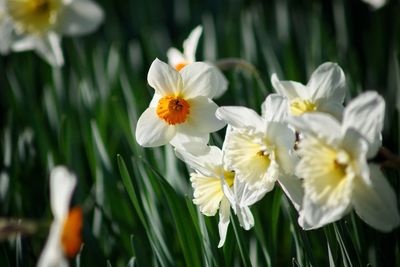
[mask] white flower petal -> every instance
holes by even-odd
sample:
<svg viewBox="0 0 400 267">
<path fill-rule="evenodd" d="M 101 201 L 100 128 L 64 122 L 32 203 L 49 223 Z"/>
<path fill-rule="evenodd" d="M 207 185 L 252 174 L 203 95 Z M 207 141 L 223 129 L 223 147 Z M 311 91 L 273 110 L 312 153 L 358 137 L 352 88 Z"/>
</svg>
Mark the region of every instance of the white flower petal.
<svg viewBox="0 0 400 267">
<path fill-rule="evenodd" d="M 182 94 L 185 99 L 193 98 L 199 96 L 204 96 L 212 99 L 216 95 L 221 94 L 224 85 L 221 81 L 221 74 L 219 70 L 215 67 L 209 64 L 202 62 L 195 62 L 190 64 L 183 68 L 180 72 L 183 81 L 183 85 Z"/>
<path fill-rule="evenodd" d="M 333 116 L 337 119 L 341 121 L 342 119 L 344 108 L 343 104 L 339 102 L 327 100 L 322 100 L 324 101 L 319 101 L 317 104 L 317 108 L 319 112 L 327 113 L 332 115 Z"/>
<path fill-rule="evenodd" d="M 157 117 L 155 108 L 147 108 L 144 112 L 140 117 L 137 123 L 136 130 L 136 139 L 138 143 L 142 146 L 147 147 L 154 147 L 164 145 L 168 143 L 176 134 L 176 130 L 175 126 L 169 125 L 161 119 Z"/>
<path fill-rule="evenodd" d="M 267 126 L 267 130 L 266 135 L 270 141 L 274 144 L 275 148 L 275 152 L 277 157 L 276 159 L 280 166 L 283 171 L 288 174 L 293 174 L 295 166 L 298 160 L 296 156 L 293 151 L 296 139 L 294 131 L 287 126 L 287 124 L 278 122 L 269 122 Z"/>
<path fill-rule="evenodd" d="M 304 191 L 302 185 L 302 181 L 298 177 L 289 175 L 282 175 L 278 180 L 279 183 L 286 196 L 290 199 L 297 211 L 300 211 L 304 194 Z"/>
<path fill-rule="evenodd" d="M 172 67 L 156 58 L 151 65 L 148 74 L 147 79 L 150 86 L 155 89 L 156 93 L 163 96 L 170 95 L 176 95 L 180 94 L 182 86 L 182 79 L 179 73 Z"/>
<path fill-rule="evenodd" d="M 225 76 L 222 72 L 218 67 L 214 66 L 215 68 L 215 73 L 217 82 L 216 91 L 217 91 L 214 96 L 213 98 L 218 98 L 222 96 L 226 91 L 228 87 L 228 81 Z"/>
<path fill-rule="evenodd" d="M 64 63 L 64 59 L 63 54 L 61 48 L 61 40 L 59 36 L 55 33 L 51 32 L 41 38 L 36 38 L 35 47 L 35 51 L 44 59 L 50 64 L 53 66 L 57 67 L 61 67 Z"/>
<path fill-rule="evenodd" d="M 276 152 L 277 158 L 277 162 L 279 163 L 280 171 L 281 173 L 286 174 L 293 174 L 295 170 L 295 168 L 299 160 L 299 159 L 296 153 L 293 149 L 288 150 L 283 146 L 277 146 Z"/>
<path fill-rule="evenodd" d="M 211 100 L 202 96 L 201 96 L 188 100 L 190 107 L 190 112 L 187 119 L 183 125 L 187 128 L 189 127 L 196 131 L 200 133 L 208 133 L 218 131 L 226 125 L 223 121 L 218 119 L 215 114 L 218 108 L 218 106 Z"/>
<path fill-rule="evenodd" d="M 12 51 L 18 52 L 30 50 L 34 50 L 44 59 L 50 64 L 56 67 L 60 67 L 64 64 L 64 60 L 61 48 L 61 39 L 57 34 L 53 32 L 49 32 L 49 33 L 41 37 L 37 36 L 24 36 L 14 41 L 11 47 Z"/>
<path fill-rule="evenodd" d="M 243 228 L 246 230 L 250 230 L 254 225 L 254 218 L 249 207 L 248 206 L 240 207 L 242 206 L 238 206 L 236 207 L 238 219 L 241 226 Z"/>
<path fill-rule="evenodd" d="M 183 46 L 184 54 L 186 59 L 190 62 L 195 62 L 195 56 L 198 44 L 199 39 L 202 33 L 203 28 L 199 25 L 189 34 L 188 38 L 184 41 Z"/>
<path fill-rule="evenodd" d="M 336 221 L 340 219 L 346 215 L 350 210 L 351 205 L 350 204 L 350 197 L 348 201 L 344 201 L 339 204 L 341 205 L 333 206 L 326 206 L 315 203 L 309 198 L 307 192 L 303 198 L 302 213 L 304 216 L 305 223 L 302 224 L 305 226 L 305 230 L 311 229 L 315 229 Z"/>
<path fill-rule="evenodd" d="M 51 226 L 48 238 L 45 246 L 39 258 L 37 266 L 40 267 L 47 267 L 51 266 L 64 267 L 68 267 L 68 262 L 64 255 L 61 243 L 62 221 L 54 221 Z"/>
<path fill-rule="evenodd" d="M 397 204 L 397 199 L 393 189 L 379 168 L 379 166 L 374 164 L 370 164 L 370 179 L 372 183 L 371 185 L 367 185 L 363 180 L 359 179 L 356 180 L 356 185 L 354 189 L 353 203 L 356 212 L 360 217 L 364 221 L 371 226 L 381 231 L 386 232 L 392 231 L 395 228 L 400 225 L 400 217 Z"/>
<path fill-rule="evenodd" d="M 292 100 L 298 98 L 305 100 L 310 98 L 310 95 L 306 87 L 302 84 L 297 82 L 291 81 L 280 81 L 275 73 L 271 76 L 271 82 L 276 92 L 281 95 L 286 97 L 290 100 Z"/>
<path fill-rule="evenodd" d="M 71 199 L 75 187 L 77 182 L 76 177 L 71 173 L 63 166 L 59 166 L 52 169 L 50 175 L 50 201 L 51 207 L 55 220 L 63 220 L 68 214 Z"/>
<path fill-rule="evenodd" d="M 200 144 L 204 145 L 203 147 L 208 143 L 209 139 L 209 133 L 205 133 L 199 132 L 194 129 L 190 126 L 185 123 L 177 126 L 176 128 L 176 132 L 175 136 L 171 139 L 170 144 L 174 147 L 194 153 L 204 153 L 204 149 L 199 151 L 199 147 L 201 150 Z"/>
<path fill-rule="evenodd" d="M 10 19 L 3 13 L 3 10 L 0 10 L 0 54 L 4 55 L 9 53 L 10 51 L 13 40 L 12 32 L 13 30 L 13 26 Z"/>
<path fill-rule="evenodd" d="M 202 155 L 206 153 L 207 153 L 208 149 L 207 142 L 208 144 L 209 138 L 209 134 L 199 134 L 195 136 L 189 136 L 181 133 L 177 133 L 174 138 L 170 141 L 170 144 L 177 149 L 184 151 L 189 152 L 196 155 Z"/>
<path fill-rule="evenodd" d="M 159 101 L 162 97 L 161 95 L 156 92 L 154 93 L 156 94 L 154 94 L 152 99 L 149 105 L 149 107 L 154 108 L 156 108 L 158 105 Z"/>
<path fill-rule="evenodd" d="M 254 204 L 263 198 L 267 192 L 268 192 L 272 189 L 265 187 L 251 187 L 248 183 L 244 182 L 241 182 L 240 179 L 236 179 L 234 183 L 234 190 L 235 202 L 233 202 L 242 207 L 246 206 L 250 206 Z"/>
<path fill-rule="evenodd" d="M 178 64 L 182 64 L 189 63 L 185 57 L 178 49 L 174 48 L 170 48 L 167 52 L 168 64 L 175 68 Z"/>
<path fill-rule="evenodd" d="M 317 229 L 323 226 L 324 225 L 310 225 L 305 219 L 304 213 L 303 210 L 300 210 L 299 212 L 298 223 L 300 227 L 304 230 L 310 230 Z"/>
<path fill-rule="evenodd" d="M 350 102 L 345 109 L 343 117 L 343 131 L 349 128 L 353 128 L 360 132 L 367 140 L 370 146 L 367 157 L 371 157 L 375 155 L 382 143 L 381 138 L 381 132 L 383 128 L 385 109 L 385 100 L 375 92 L 365 92 Z"/>
<path fill-rule="evenodd" d="M 378 9 L 384 6 L 387 2 L 387 0 L 361 0 L 363 1 L 371 6 L 372 8 L 377 9 Z"/>
<path fill-rule="evenodd" d="M 254 219 L 249 207 L 263 198 L 266 193 L 270 191 L 270 188 L 257 187 L 250 187 L 247 183 L 243 182 L 236 178 L 235 178 L 233 187 L 233 191 L 224 180 L 222 181 L 224 194 L 226 197 L 238 218 L 240 224 L 244 229 L 248 230 L 254 226 Z"/>
<path fill-rule="evenodd" d="M 337 143 L 341 138 L 342 131 L 339 122 L 333 117 L 328 114 L 314 112 L 316 113 L 306 113 L 300 116 L 292 117 L 289 118 L 289 123 L 293 125 L 296 129 L 302 133 L 309 135 L 315 136 L 319 138 L 322 138 L 330 143 Z"/>
<path fill-rule="evenodd" d="M 175 150 L 176 156 L 186 163 L 192 168 L 206 176 L 219 176 L 217 169 L 222 167 L 222 151 L 217 147 L 213 146 L 209 146 L 207 153 L 198 154 L 194 154 L 184 150 L 180 149 L 179 148 Z"/>
<path fill-rule="evenodd" d="M 27 35 L 20 37 L 13 41 L 11 48 L 11 50 L 15 52 L 19 52 L 31 50 L 34 50 L 36 45 L 37 39 L 35 36 Z"/>
<path fill-rule="evenodd" d="M 191 173 L 191 180 L 192 186 L 194 190 L 193 197 L 194 195 L 193 203 L 197 205 L 202 213 L 207 216 L 214 216 L 218 210 L 220 205 L 221 200 L 224 198 L 224 194 L 222 190 L 221 179 L 218 177 L 210 176 L 205 176 L 201 174 L 197 173 Z"/>
<path fill-rule="evenodd" d="M 261 130 L 264 128 L 264 122 L 262 118 L 253 110 L 245 107 L 233 106 L 224 106 L 226 107 L 221 107 L 217 109 L 216 114 L 217 118 L 221 119 L 230 125 L 236 128 L 243 128 L 243 127 L 256 129 Z"/>
<path fill-rule="evenodd" d="M 307 85 L 311 95 L 311 100 L 325 99 L 329 99 L 336 102 L 343 103 L 345 95 L 345 76 L 342 70 L 339 65 L 335 63 L 328 62 L 321 65 L 313 72 Z"/>
<path fill-rule="evenodd" d="M 262 111 L 262 117 L 267 121 L 285 122 L 287 118 L 288 114 L 288 106 L 287 99 L 282 96 L 278 94 L 270 94 L 263 103 L 261 107 Z"/>
<path fill-rule="evenodd" d="M 270 189 L 259 187 L 257 188 L 253 187 L 251 188 L 247 183 L 243 182 L 236 178 L 235 179 L 232 191 L 229 187 L 225 181 L 223 181 L 223 191 L 230 204 L 238 218 L 241 227 L 247 230 L 251 229 L 254 225 L 254 219 L 249 207 L 251 205 L 255 203 L 264 197 L 264 196 Z"/>
<path fill-rule="evenodd" d="M 104 19 L 104 13 L 100 6 L 96 3 L 92 1 L 88 0 L 76 0 L 63 7 L 59 22 L 57 26 L 57 31 L 65 35 L 73 36 L 86 34 L 95 31 L 99 26 Z"/>
<path fill-rule="evenodd" d="M 221 177 L 222 189 L 224 195 L 236 213 L 236 201 L 235 195 L 232 188 L 228 185 L 224 177 Z M 235 173 L 234 187 L 238 180 L 236 179 L 237 175 Z"/>
<path fill-rule="evenodd" d="M 224 155 L 225 154 L 226 148 L 226 144 L 227 144 L 226 140 L 229 140 L 230 137 L 229 137 L 232 131 L 233 131 L 233 127 L 229 124 L 228 123 L 226 130 L 224 141 L 222 145 L 222 150 Z M 224 163 L 225 165 L 225 160 Z M 227 167 L 226 169 L 228 169 Z"/>
<path fill-rule="evenodd" d="M 342 140 L 341 146 L 347 151 L 355 162 L 354 167 L 356 173 L 361 176 L 365 183 L 371 186 L 370 174 L 366 156 L 368 151 L 368 142 L 363 138 L 359 132 L 351 128 L 347 129 Z"/>
<path fill-rule="evenodd" d="M 230 221 L 230 205 L 227 199 L 223 198 L 220 205 L 219 214 L 219 220 L 218 227 L 220 239 L 218 246 L 218 248 L 222 247 L 224 245 L 226 238 L 228 228 Z"/>
</svg>

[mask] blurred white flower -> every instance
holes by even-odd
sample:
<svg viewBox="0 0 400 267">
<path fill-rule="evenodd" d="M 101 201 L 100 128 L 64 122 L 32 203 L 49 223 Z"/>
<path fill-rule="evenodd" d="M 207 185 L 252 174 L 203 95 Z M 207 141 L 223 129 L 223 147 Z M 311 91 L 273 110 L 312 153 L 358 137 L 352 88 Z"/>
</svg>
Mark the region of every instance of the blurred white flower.
<svg viewBox="0 0 400 267">
<path fill-rule="evenodd" d="M 59 166 L 52 169 L 50 176 L 50 194 L 51 208 L 54 218 L 46 244 L 39 259 L 38 266 L 41 267 L 69 266 L 67 258 L 73 257 L 79 252 L 81 245 L 82 211 L 81 208 L 77 207 L 69 209 L 71 199 L 76 183 L 76 177 L 63 166 Z"/>
<path fill-rule="evenodd" d="M 178 71 L 182 70 L 183 68 L 192 63 L 196 62 L 196 53 L 198 44 L 203 30 L 202 26 L 199 25 L 194 29 L 192 31 L 184 42 L 183 45 L 183 53 L 177 49 L 173 47 L 168 49 L 167 54 L 168 59 L 168 63 Z M 225 77 L 221 71 L 216 67 L 216 71 L 219 84 L 217 93 L 215 94 L 215 98 L 220 97 L 227 89 L 228 83 Z"/>
<path fill-rule="evenodd" d="M 301 115 L 306 112 L 314 112 L 316 111 L 328 113 L 340 119 L 343 111 L 343 103 L 345 95 L 345 76 L 341 68 L 335 63 L 328 62 L 321 65 L 313 72 L 309 81 L 306 86 L 300 83 L 292 81 L 280 81 L 275 73 L 271 78 L 271 82 L 276 92 L 285 97 L 289 100 L 288 103 L 289 114 L 295 116 Z"/>
<path fill-rule="evenodd" d="M 0 0 L 0 54 L 4 55 L 5 54 L 9 53 L 12 41 L 12 37 L 13 27 L 11 20 L 7 13 L 5 4 L 4 0 Z"/>
<path fill-rule="evenodd" d="M 7 54 L 10 50 L 16 52 L 33 50 L 53 66 L 62 66 L 64 62 L 61 46 L 61 35 L 73 36 L 85 34 L 94 31 L 103 20 L 104 15 L 102 9 L 95 3 L 89 0 L 0 0 L 0 53 Z"/>
<path fill-rule="evenodd" d="M 297 159 L 293 149 L 295 144 L 295 134 L 293 130 L 289 128 L 285 121 L 287 116 L 286 107 L 286 100 L 282 97 L 278 95 L 269 95 L 263 105 L 263 117 L 259 116 L 255 111 L 244 107 L 222 107 L 217 110 L 216 116 L 225 121 L 232 126 L 232 130 L 227 134 L 226 141 L 225 158 L 228 166 L 237 173 L 240 181 L 248 184 L 252 187 L 259 187 L 271 190 L 280 176 L 285 175 L 292 175 Z"/>
<path fill-rule="evenodd" d="M 218 225 L 220 237 L 220 241 L 217 247 L 222 247 L 226 239 L 227 230 L 230 222 L 230 207 L 232 207 L 239 220 L 241 226 L 247 230 L 254 226 L 254 219 L 249 207 L 264 196 L 267 190 L 248 187 L 245 183 L 241 183 L 237 178 L 234 172 L 228 168 L 224 162 L 223 155 L 223 151 L 214 146 L 209 146 L 207 152 L 200 155 L 191 153 L 177 149 L 176 152 L 177 156 L 185 162 L 197 172 L 190 174 L 191 178 L 192 186 L 194 190 L 194 198 L 193 202 L 197 205 L 202 213 L 207 216 L 214 216 L 219 208 L 219 223 Z M 196 149 L 198 150 L 205 151 L 205 149 Z"/>
<path fill-rule="evenodd" d="M 209 137 L 209 133 L 220 129 L 226 124 L 216 118 L 215 113 L 218 107 L 211 99 L 214 97 L 218 89 L 218 78 L 214 68 L 204 63 L 199 62 L 193 63 L 183 69 L 179 72 L 160 60 L 156 59 L 153 62 L 149 70 L 148 77 L 148 84 L 155 89 L 155 93 L 150 105 L 144 112 L 138 120 L 136 128 L 136 140 L 141 146 L 150 147 L 154 147 L 164 145 L 170 143 L 174 146 L 190 147 L 191 142 L 208 143 Z"/>
<path fill-rule="evenodd" d="M 378 166 L 367 161 L 375 155 L 381 145 L 381 133 L 383 126 L 385 103 L 382 97 L 374 92 L 366 92 L 355 99 L 345 108 L 342 125 L 329 114 L 319 113 L 311 113 L 298 117 L 291 118 L 290 122 L 306 136 L 299 144 L 299 152 L 301 159 L 296 169 L 296 173 L 299 177 L 304 178 L 304 196 L 299 221 L 305 229 L 317 228 L 340 219 L 354 208 L 359 217 L 373 227 L 382 231 L 390 231 L 399 225 L 400 220 L 395 193 Z"/>
<path fill-rule="evenodd" d="M 375 9 L 378 9 L 384 6 L 387 2 L 387 0 L 361 0 L 364 2 L 368 4 Z"/>
<path fill-rule="evenodd" d="M 189 35 L 188 38 L 184 41 L 183 46 L 183 53 L 177 49 L 173 47 L 168 49 L 167 54 L 168 59 L 168 63 L 172 66 L 177 70 L 180 71 L 183 67 L 196 61 L 196 52 L 199 40 L 201 36 L 203 30 L 202 26 L 198 25 Z"/>
</svg>

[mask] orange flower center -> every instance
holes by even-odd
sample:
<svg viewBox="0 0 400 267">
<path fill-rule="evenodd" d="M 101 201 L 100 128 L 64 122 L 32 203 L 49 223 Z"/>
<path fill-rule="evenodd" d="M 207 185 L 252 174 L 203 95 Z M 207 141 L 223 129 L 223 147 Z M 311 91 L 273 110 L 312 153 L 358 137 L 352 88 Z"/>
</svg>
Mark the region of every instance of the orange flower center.
<svg viewBox="0 0 400 267">
<path fill-rule="evenodd" d="M 65 255 L 70 258 L 74 257 L 79 251 L 82 243 L 81 232 L 83 223 L 83 219 L 82 210 L 79 206 L 71 209 L 64 223 L 61 239 L 62 247 Z"/>
<path fill-rule="evenodd" d="M 171 125 L 179 124 L 184 123 L 190 111 L 190 106 L 187 101 L 180 97 L 170 96 L 166 96 L 160 99 L 156 111 L 158 117 L 162 119 L 166 122 Z"/>
<path fill-rule="evenodd" d="M 180 63 L 176 65 L 175 68 L 178 72 L 179 71 L 183 68 L 189 64 L 186 63 Z"/>
</svg>

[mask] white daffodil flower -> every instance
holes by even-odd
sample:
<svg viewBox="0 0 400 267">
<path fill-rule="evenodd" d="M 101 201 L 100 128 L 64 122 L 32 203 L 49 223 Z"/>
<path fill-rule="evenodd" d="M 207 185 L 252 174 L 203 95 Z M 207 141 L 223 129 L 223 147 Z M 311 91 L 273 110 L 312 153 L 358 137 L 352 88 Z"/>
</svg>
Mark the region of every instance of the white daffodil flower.
<svg viewBox="0 0 400 267">
<path fill-rule="evenodd" d="M 307 112 L 313 112 L 317 111 L 331 114 L 340 120 L 343 112 L 343 103 L 345 95 L 345 76 L 341 68 L 335 63 L 328 62 L 321 65 L 313 72 L 307 85 L 292 81 L 280 81 L 275 73 L 271 78 L 271 82 L 277 93 L 287 98 L 289 114 L 293 116 L 301 115 Z"/>
<path fill-rule="evenodd" d="M 223 153 L 220 149 L 214 146 L 209 146 L 207 152 L 200 155 L 193 154 L 184 150 L 176 150 L 176 155 L 197 172 L 190 173 L 192 186 L 194 190 L 194 198 L 193 202 L 197 205 L 202 213 L 207 216 L 214 216 L 219 209 L 219 222 L 218 226 L 219 230 L 220 240 L 218 247 L 222 247 L 225 242 L 228 228 L 230 221 L 230 207 L 232 207 L 239 220 L 241 226 L 247 230 L 254 226 L 254 219 L 249 206 L 260 200 L 268 190 L 255 188 L 250 189 L 246 184 L 239 181 L 233 171 L 227 168 L 226 164 L 224 164 Z M 206 149 L 196 149 L 199 151 L 206 151 Z"/>
<path fill-rule="evenodd" d="M 231 206 L 238 218 L 240 225 L 246 230 L 250 230 L 254 225 L 254 218 L 250 210 L 250 206 L 262 199 L 269 190 L 268 188 L 256 187 L 251 187 L 248 183 L 242 182 L 238 179 L 235 179 L 233 185 L 229 186 L 226 180 L 222 180 L 222 189 Z"/>
<path fill-rule="evenodd" d="M 214 68 L 204 63 L 198 62 L 190 64 L 179 72 L 160 60 L 156 59 L 153 62 L 149 70 L 148 77 L 148 83 L 156 91 L 150 105 L 144 112 L 138 120 L 136 128 L 136 140 L 141 146 L 148 147 L 154 147 L 164 145 L 169 143 L 174 146 L 189 147 L 192 142 L 197 142 L 207 144 L 209 139 L 209 133 L 220 129 L 226 124 L 215 117 L 215 112 L 218 106 L 210 99 L 214 97 L 218 89 L 217 75 Z"/>
<path fill-rule="evenodd" d="M 289 119 L 292 124 L 304 134 L 304 139 L 300 142 L 299 151 L 301 159 L 296 169 L 296 174 L 303 179 L 304 195 L 299 221 L 307 229 L 317 228 L 340 219 L 354 208 L 355 212 L 369 225 L 379 230 L 387 232 L 398 226 L 400 222 L 395 193 L 378 166 L 367 161 L 376 154 L 381 144 L 381 133 L 383 126 L 385 102 L 376 92 L 366 92 L 355 99 L 345 108 L 341 125 L 335 118 L 328 114 L 320 113 L 311 113 Z"/>
<path fill-rule="evenodd" d="M 286 100 L 282 97 L 278 95 L 269 95 L 263 105 L 263 117 L 259 116 L 255 111 L 244 107 L 222 107 L 217 110 L 216 116 L 225 121 L 232 126 L 232 131 L 227 135 L 226 140 L 225 158 L 228 166 L 236 172 L 241 182 L 247 183 L 252 187 L 260 187 L 272 190 L 279 177 L 283 175 L 292 175 L 297 159 L 293 149 L 295 144 L 295 132 L 289 128 L 286 122 Z"/>
<path fill-rule="evenodd" d="M 33 50 L 53 66 L 62 66 L 64 62 L 61 46 L 61 35 L 72 36 L 85 34 L 93 31 L 99 26 L 103 19 L 104 15 L 102 9 L 95 3 L 89 0 L 0 0 L 0 37 L 0 53 L 7 54 L 10 50 L 16 52 Z"/>
<path fill-rule="evenodd" d="M 68 266 L 68 259 L 74 256 L 80 251 L 81 243 L 82 213 L 81 208 L 77 207 L 69 209 L 71 198 L 77 181 L 75 176 L 64 167 L 59 166 L 52 169 L 50 177 L 50 194 L 51 208 L 54 218 L 47 241 L 38 262 L 38 267 L 53 267 L 57 266 L 61 267 Z"/>
<path fill-rule="evenodd" d="M 178 71 L 182 70 L 186 66 L 192 63 L 196 62 L 196 53 L 198 44 L 203 30 L 202 26 L 199 25 L 190 33 L 188 37 L 183 43 L 183 53 L 177 49 L 173 47 L 168 49 L 167 54 L 168 59 L 168 63 Z M 221 71 L 216 67 L 216 71 L 219 84 L 217 94 L 216 92 L 215 98 L 219 97 L 227 90 L 228 84 L 227 80 Z"/>
<path fill-rule="evenodd" d="M 217 247 L 222 247 L 226 239 L 227 230 L 230 222 L 230 205 L 228 200 L 225 196 L 222 189 L 222 179 L 225 181 L 228 187 L 233 185 L 235 178 L 235 173 L 229 170 L 224 168 L 222 151 L 218 148 L 214 146 L 209 147 L 207 152 L 201 155 L 195 155 L 185 150 L 176 149 L 176 155 L 196 171 L 196 172 L 190 174 L 190 178 L 194 192 L 193 197 L 194 195 L 193 203 L 198 206 L 201 213 L 207 216 L 214 216 L 219 209 L 219 223 L 218 225 L 220 237 L 220 241 Z"/>
</svg>

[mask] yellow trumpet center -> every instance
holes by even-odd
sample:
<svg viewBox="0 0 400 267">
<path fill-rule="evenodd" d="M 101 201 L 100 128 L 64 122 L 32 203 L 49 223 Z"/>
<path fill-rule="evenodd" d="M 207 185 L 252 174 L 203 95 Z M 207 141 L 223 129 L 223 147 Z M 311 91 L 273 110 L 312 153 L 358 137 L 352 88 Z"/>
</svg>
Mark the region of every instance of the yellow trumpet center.
<svg viewBox="0 0 400 267">
<path fill-rule="evenodd" d="M 233 187 L 232 186 L 234 182 L 235 172 L 231 171 L 224 171 L 224 177 L 226 182 L 229 187 Z"/>
<path fill-rule="evenodd" d="M 75 207 L 70 210 L 68 216 L 64 222 L 62 233 L 61 240 L 62 247 L 65 255 L 70 258 L 74 257 L 79 251 L 82 243 L 81 232 L 83 223 L 83 219 L 82 210 L 80 207 Z"/>
<path fill-rule="evenodd" d="M 171 96 L 166 96 L 160 99 L 156 111 L 158 117 L 162 119 L 166 122 L 171 125 L 180 124 L 185 122 L 190 111 L 190 106 L 188 102 L 181 97 Z"/>
<path fill-rule="evenodd" d="M 292 100 L 290 104 L 290 110 L 292 115 L 296 116 L 301 115 L 306 112 L 311 112 L 316 111 L 317 106 L 316 105 L 316 104 L 308 100 L 304 100 L 297 98 L 293 100 Z"/>
<path fill-rule="evenodd" d="M 348 197 L 351 193 L 351 184 L 356 175 L 354 164 L 354 160 L 348 152 L 342 149 L 334 147 L 321 140 L 313 138 L 306 138 L 300 144 L 300 148 L 299 152 L 302 158 L 297 168 L 299 177 L 303 177 L 305 191 L 315 203 L 318 203 L 330 206 L 334 206 L 336 205 Z"/>
<path fill-rule="evenodd" d="M 41 33 L 46 31 L 50 28 L 57 22 L 57 18 L 60 10 L 61 4 L 61 0 L 6 0 L 6 4 L 10 15 L 14 21 L 17 31 L 24 33 Z"/>
</svg>

